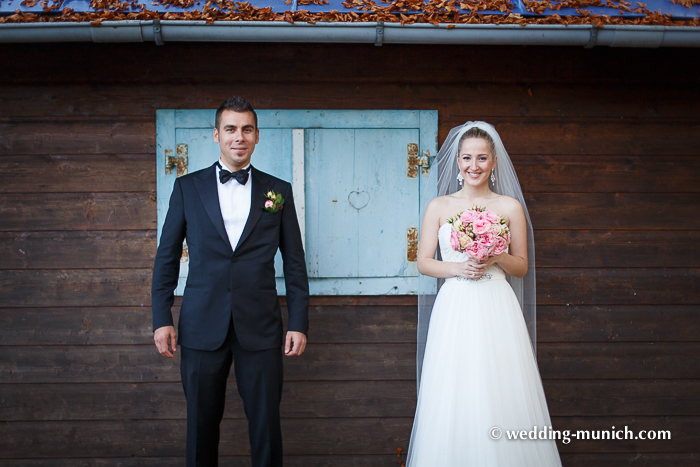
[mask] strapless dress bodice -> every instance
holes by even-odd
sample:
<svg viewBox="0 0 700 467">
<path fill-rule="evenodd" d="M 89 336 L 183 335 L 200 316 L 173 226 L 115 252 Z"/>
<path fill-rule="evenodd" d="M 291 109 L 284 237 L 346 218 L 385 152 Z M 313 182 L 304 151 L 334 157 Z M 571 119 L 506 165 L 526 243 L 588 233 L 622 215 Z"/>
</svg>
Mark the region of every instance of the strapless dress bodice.
<svg viewBox="0 0 700 467">
<path fill-rule="evenodd" d="M 445 223 L 439 228 L 438 235 L 438 240 L 442 261 L 451 262 L 464 262 L 471 258 L 468 253 L 455 251 L 451 246 L 450 240 L 451 234 L 451 224 Z M 506 275 L 502 268 L 496 264 L 492 264 L 487 267 L 483 275 L 478 279 L 470 279 L 458 277 L 444 279 L 446 283 L 456 281 L 477 282 L 491 280 L 506 280 Z"/>
</svg>

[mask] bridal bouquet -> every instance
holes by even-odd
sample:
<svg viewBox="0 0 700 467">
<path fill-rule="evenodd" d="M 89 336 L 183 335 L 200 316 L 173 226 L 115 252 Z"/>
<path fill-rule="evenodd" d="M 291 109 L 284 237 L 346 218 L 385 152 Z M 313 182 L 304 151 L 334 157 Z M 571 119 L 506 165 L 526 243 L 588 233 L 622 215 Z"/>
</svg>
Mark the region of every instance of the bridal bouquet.
<svg viewBox="0 0 700 467">
<path fill-rule="evenodd" d="M 459 252 L 466 252 L 475 259 L 482 261 L 489 257 L 503 254 L 510 242 L 510 233 L 505 219 L 482 207 L 472 206 L 472 208 L 464 211 L 448 220 L 452 227 L 450 242 L 453 249 Z"/>
</svg>

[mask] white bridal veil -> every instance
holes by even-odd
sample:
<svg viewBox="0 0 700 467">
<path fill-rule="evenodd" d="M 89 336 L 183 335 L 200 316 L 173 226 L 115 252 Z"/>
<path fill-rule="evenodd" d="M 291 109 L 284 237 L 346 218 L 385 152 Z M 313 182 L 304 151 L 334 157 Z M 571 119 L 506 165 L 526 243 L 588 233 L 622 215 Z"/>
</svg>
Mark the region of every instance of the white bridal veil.
<svg viewBox="0 0 700 467">
<path fill-rule="evenodd" d="M 512 163 L 498 134 L 493 126 L 484 122 L 468 122 L 450 131 L 432 166 L 435 170 L 431 170 L 427 187 L 437 187 L 437 191 L 428 190 L 421 197 L 421 205 L 423 209 L 433 197 L 452 194 L 460 189 L 456 178 L 459 171 L 456 158 L 460 138 L 469 128 L 477 127 L 487 132 L 494 141 L 497 158 L 495 170 L 495 183 L 489 182 L 490 187 L 494 192 L 515 198 L 522 204 L 527 223 L 527 235 L 528 271 L 524 278 L 508 276 L 508 280 L 516 295 L 522 309 L 534 352 L 536 343 L 536 309 L 535 258 L 533 228 L 518 179 Z M 419 281 L 417 363 L 417 380 L 420 388 L 420 379 L 430 316 L 437 291 L 440 285 L 438 279 L 420 274 Z"/>
</svg>

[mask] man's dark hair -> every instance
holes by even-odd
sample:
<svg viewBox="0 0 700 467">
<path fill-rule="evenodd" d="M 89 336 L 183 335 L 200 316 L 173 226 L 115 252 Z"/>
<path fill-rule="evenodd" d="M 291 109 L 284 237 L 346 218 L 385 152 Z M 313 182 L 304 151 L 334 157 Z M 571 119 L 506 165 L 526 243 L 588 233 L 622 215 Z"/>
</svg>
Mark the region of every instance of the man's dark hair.
<svg viewBox="0 0 700 467">
<path fill-rule="evenodd" d="M 257 115 L 250 102 L 242 97 L 233 96 L 222 103 L 216 111 L 215 126 L 218 130 L 220 123 L 222 113 L 228 110 L 236 112 L 250 112 L 253 114 L 255 123 L 255 128 L 258 129 L 258 120 Z"/>
</svg>

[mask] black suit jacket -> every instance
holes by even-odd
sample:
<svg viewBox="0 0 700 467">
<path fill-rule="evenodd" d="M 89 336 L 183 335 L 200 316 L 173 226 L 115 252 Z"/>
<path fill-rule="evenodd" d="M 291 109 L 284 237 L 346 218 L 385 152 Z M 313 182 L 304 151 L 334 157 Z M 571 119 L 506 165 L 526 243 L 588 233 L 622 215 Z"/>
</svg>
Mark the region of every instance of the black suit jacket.
<svg viewBox="0 0 700 467">
<path fill-rule="evenodd" d="M 283 340 L 283 326 L 275 281 L 274 257 L 279 247 L 283 259 L 289 320 L 288 330 L 308 333 L 309 289 L 303 247 L 290 184 L 251 167 L 252 187 L 251 211 L 237 246 L 233 251 L 225 229 L 218 198 L 216 164 L 210 167 L 178 178 L 175 182 L 154 265 L 152 288 L 153 329 L 173 324 L 171 309 L 177 284 L 183 239 L 188 240 L 189 270 L 178 326 L 178 342 L 185 347 L 198 350 L 215 350 L 224 343 L 232 318 L 238 342 L 247 350 L 261 350 L 279 347 Z M 285 198 L 284 209 L 274 213 L 264 211 L 265 195 L 271 189 Z"/>
</svg>

